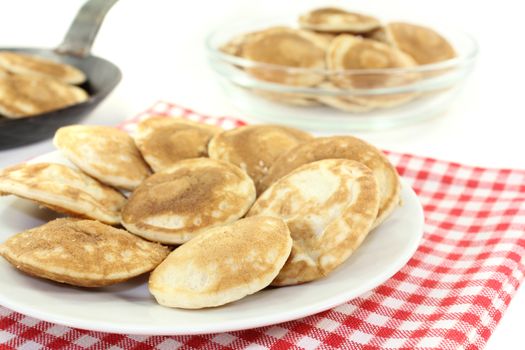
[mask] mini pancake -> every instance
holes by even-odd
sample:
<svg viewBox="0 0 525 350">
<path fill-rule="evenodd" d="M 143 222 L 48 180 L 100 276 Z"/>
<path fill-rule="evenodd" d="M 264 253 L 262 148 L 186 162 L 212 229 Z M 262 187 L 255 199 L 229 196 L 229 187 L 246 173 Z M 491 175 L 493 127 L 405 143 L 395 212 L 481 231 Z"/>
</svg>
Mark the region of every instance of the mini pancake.
<svg viewBox="0 0 525 350">
<path fill-rule="evenodd" d="M 7 70 L 16 74 L 35 76 L 40 76 L 49 78 L 53 78 L 67 84 L 82 84 L 86 79 L 85 74 L 80 70 L 70 65 L 64 64 L 40 57 L 24 54 L 6 51 L 0 51 L 0 66 Z"/>
<path fill-rule="evenodd" d="M 241 299 L 268 286 L 277 275 L 290 254 L 292 243 L 289 229 L 282 219 L 260 216 L 240 220 L 231 224 L 209 229 L 187 243 L 173 251 L 151 274 L 149 282 L 149 289 L 159 304 L 170 307 L 193 309 L 218 306 Z"/>
<path fill-rule="evenodd" d="M 320 8 L 309 12 L 303 15 L 299 19 L 299 23 L 302 28 L 323 32 L 334 32 L 339 33 L 343 32 L 356 33 L 365 33 L 380 27 L 381 24 L 379 20 L 373 17 L 357 13 L 346 11 L 342 9 L 330 7 Z"/>
<path fill-rule="evenodd" d="M 46 163 L 38 163 L 30 164 L 26 163 L 9 167 L 0 172 L 0 194 L 6 195 L 10 194 L 31 200 L 55 211 L 80 217 L 93 219 L 110 224 L 118 224 L 120 220 L 120 211 L 127 199 L 119 192 L 91 178 L 80 171 L 60 164 Z"/>
<path fill-rule="evenodd" d="M 179 244 L 184 243 L 211 227 L 218 226 L 230 223 L 242 217 L 248 210 L 255 200 L 255 190 L 253 182 L 240 168 L 228 163 L 206 158 L 197 158 L 179 161 L 169 168 L 153 175 L 144 181 L 132 194 L 122 212 L 122 224 L 131 232 L 152 241 L 169 244 Z"/>
<path fill-rule="evenodd" d="M 155 172 L 157 172 L 171 166 L 177 161 L 190 158 L 207 157 L 207 146 L 211 137 L 223 131 L 222 129 L 216 126 L 194 122 L 181 118 L 170 118 L 157 116 L 153 116 L 140 122 L 133 137 L 138 148 L 146 161 Z"/>
<path fill-rule="evenodd" d="M 323 38 L 313 33 L 296 29 L 280 27 L 276 27 L 259 32 L 246 38 L 242 46 L 241 57 L 268 65 L 259 67 L 247 68 L 247 72 L 259 79 L 287 85 L 300 86 L 313 86 L 324 80 L 324 75 L 320 72 L 293 71 L 287 68 L 295 68 L 325 70 L 325 52 L 328 42 Z"/>
<path fill-rule="evenodd" d="M 409 56 L 398 49 L 391 47 L 386 44 L 373 40 L 350 35 L 340 35 L 332 41 L 327 51 L 327 64 L 328 68 L 342 73 L 332 75 L 330 79 L 334 85 L 344 88 L 361 89 L 370 89 L 403 86 L 411 83 L 418 79 L 417 73 L 409 72 L 389 72 L 384 69 L 412 67 L 416 65 L 415 61 Z M 386 108 L 405 103 L 414 98 L 416 94 L 405 93 L 376 96 L 356 96 L 352 98 L 360 104 Z M 358 73 L 360 69 L 373 70 L 368 72 Z"/>
<path fill-rule="evenodd" d="M 234 56 L 241 56 L 243 46 L 247 39 L 248 38 L 261 32 L 262 31 L 255 31 L 253 32 L 239 34 L 235 36 L 225 43 L 219 47 L 219 51 Z M 273 27 L 276 28 L 286 28 L 284 27 Z"/>
<path fill-rule="evenodd" d="M 0 76 L 0 114 L 6 117 L 15 119 L 37 115 L 59 109 L 86 101 L 89 96 L 84 90 L 78 87 L 69 85 L 54 79 L 43 76 L 33 76 L 13 74 Z"/>
<path fill-rule="evenodd" d="M 267 172 L 274 162 L 280 155 L 299 144 L 312 139 L 311 135 L 305 132 L 295 129 L 287 127 L 275 125 L 252 125 L 248 126 L 243 126 L 232 130 L 226 131 L 213 137 L 208 146 L 208 153 L 210 158 L 222 160 L 236 165 L 248 173 L 256 185 Z"/>
<path fill-rule="evenodd" d="M 456 52 L 449 42 L 439 34 L 430 28 L 401 22 L 393 22 L 386 25 L 387 39 L 395 46 L 412 57 L 417 63 L 421 65 L 434 63 L 450 59 L 456 57 Z"/>
<path fill-rule="evenodd" d="M 106 184 L 123 189 L 131 190 L 137 187 L 150 173 L 149 167 L 143 159 L 132 138 L 125 132 L 112 127 L 85 125 L 73 125 L 60 128 L 56 133 L 53 141 L 55 146 L 71 161 L 86 173 Z"/>
<path fill-rule="evenodd" d="M 154 269 L 169 253 L 168 248 L 141 239 L 123 230 L 114 228 L 96 221 L 66 218 L 54 220 L 43 225 L 20 233 L 10 238 L 0 246 L 0 254 L 9 262 L 18 269 L 30 275 L 76 286 L 85 287 L 97 287 L 110 285 L 124 281 Z"/>
<path fill-rule="evenodd" d="M 312 281 L 327 275 L 346 260 L 360 245 L 371 229 L 377 216 L 379 205 L 379 192 L 375 177 L 370 169 L 358 162 L 345 159 L 326 159 L 303 165 L 277 181 L 259 197 L 247 215 L 249 217 L 256 215 L 280 217 L 285 221 L 290 230 L 294 243 L 290 257 L 272 284 L 277 286 L 290 285 Z"/>
<path fill-rule="evenodd" d="M 371 169 L 377 181 L 380 195 L 380 205 L 378 215 L 373 227 L 377 226 L 386 219 L 395 208 L 399 205 L 401 188 L 399 177 L 396 170 L 382 152 L 373 146 L 362 140 L 351 136 L 336 136 L 330 137 L 318 138 L 294 147 L 277 159 L 266 175 L 259 184 L 258 190 L 260 194 L 272 184 L 301 165 L 324 159 L 348 159 L 358 161 Z"/>
</svg>

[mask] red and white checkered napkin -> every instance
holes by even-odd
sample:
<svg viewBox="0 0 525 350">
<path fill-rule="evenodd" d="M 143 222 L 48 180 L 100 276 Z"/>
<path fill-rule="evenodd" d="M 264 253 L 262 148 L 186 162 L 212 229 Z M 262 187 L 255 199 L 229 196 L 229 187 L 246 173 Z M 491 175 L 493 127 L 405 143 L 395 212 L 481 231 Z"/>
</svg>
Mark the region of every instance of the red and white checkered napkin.
<svg viewBox="0 0 525 350">
<path fill-rule="evenodd" d="M 79 330 L 40 321 L 0 307 L 0 350 L 14 348 L 37 349 L 43 346 L 54 349 L 171 349 L 179 348 L 258 349 L 320 348 L 373 349 L 423 348 L 428 349 L 482 349 L 523 278 L 525 268 L 520 259 L 525 253 L 525 171 L 473 167 L 405 154 L 389 153 L 389 157 L 403 177 L 411 183 L 424 206 L 426 219 L 425 234 L 421 245 L 409 263 L 384 284 L 360 297 L 328 311 L 299 320 L 251 330 L 195 336 L 149 336 L 121 335 Z M 191 119 L 217 123 L 225 127 L 234 127 L 244 123 L 228 118 L 209 118 L 168 103 L 160 103 L 122 127 L 131 131 L 135 122 L 146 114 L 182 115 Z"/>
</svg>

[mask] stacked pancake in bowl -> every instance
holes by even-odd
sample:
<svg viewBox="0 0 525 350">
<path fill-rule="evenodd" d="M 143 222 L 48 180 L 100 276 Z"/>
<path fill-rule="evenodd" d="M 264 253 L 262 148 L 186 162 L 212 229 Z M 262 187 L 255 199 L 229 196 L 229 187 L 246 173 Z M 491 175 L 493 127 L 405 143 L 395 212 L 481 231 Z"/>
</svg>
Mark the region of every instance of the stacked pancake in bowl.
<svg viewBox="0 0 525 350">
<path fill-rule="evenodd" d="M 140 122 L 134 135 L 109 127 L 76 125 L 58 129 L 54 144 L 71 163 L 27 163 L 7 168 L 0 172 L 0 193 L 15 195 L 69 216 L 17 234 L 0 245 L 0 255 L 20 270 L 31 275 L 81 287 L 97 287 L 117 283 L 151 271 L 148 288 L 159 304 L 170 307 L 193 309 L 217 306 L 232 302 L 271 286 L 282 287 L 315 281 L 328 275 L 347 260 L 375 227 L 383 224 L 400 203 L 400 182 L 396 171 L 382 152 L 364 141 L 351 136 L 316 138 L 300 130 L 274 125 L 252 125 L 226 131 L 214 126 L 190 122 L 183 119 L 152 116 Z"/>
<path fill-rule="evenodd" d="M 351 113 L 359 113 L 391 108 L 405 104 L 419 97 L 417 83 L 436 75 L 444 74 L 448 70 L 437 67 L 428 70 L 429 65 L 452 60 L 458 54 L 446 38 L 431 28 L 405 22 L 392 22 L 384 23 L 375 17 L 341 9 L 329 7 L 312 10 L 300 16 L 295 26 L 273 26 L 241 33 L 217 43 L 218 61 L 230 63 L 230 67 L 221 66 L 221 74 L 231 79 L 234 84 L 264 98 L 285 104 L 305 107 L 323 105 Z"/>
</svg>

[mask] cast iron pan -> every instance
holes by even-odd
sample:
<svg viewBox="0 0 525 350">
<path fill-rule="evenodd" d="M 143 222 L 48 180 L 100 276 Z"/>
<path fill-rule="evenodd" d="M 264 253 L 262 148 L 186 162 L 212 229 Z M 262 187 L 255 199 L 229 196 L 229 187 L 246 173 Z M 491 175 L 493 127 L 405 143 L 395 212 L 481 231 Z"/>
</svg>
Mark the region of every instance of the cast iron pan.
<svg viewBox="0 0 525 350">
<path fill-rule="evenodd" d="M 36 116 L 19 119 L 10 119 L 0 116 L 0 150 L 24 145 L 52 137 L 59 127 L 77 123 L 84 118 L 114 89 L 121 79 L 121 73 L 117 66 L 107 60 L 91 55 L 90 50 L 94 40 L 106 13 L 117 0 L 89 0 L 83 5 L 70 27 L 62 43 L 56 49 L 18 48 L 1 48 L 0 50 L 6 50 L 31 54 L 55 60 L 75 66 L 85 73 L 87 80 L 81 87 L 87 91 L 90 96 L 88 100 L 82 103 Z"/>
</svg>

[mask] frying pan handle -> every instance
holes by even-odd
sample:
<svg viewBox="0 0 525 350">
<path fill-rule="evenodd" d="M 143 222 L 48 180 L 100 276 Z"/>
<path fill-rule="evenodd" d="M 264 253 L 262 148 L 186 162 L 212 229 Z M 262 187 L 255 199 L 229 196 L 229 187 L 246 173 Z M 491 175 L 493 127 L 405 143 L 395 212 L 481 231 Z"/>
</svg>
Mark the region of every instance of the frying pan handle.
<svg viewBox="0 0 525 350">
<path fill-rule="evenodd" d="M 93 43 L 100 27 L 106 14 L 109 10 L 118 0 L 88 0 L 82 7 L 77 14 L 62 42 L 56 49 L 57 53 L 68 54 L 81 57 L 88 56 Z"/>
</svg>

